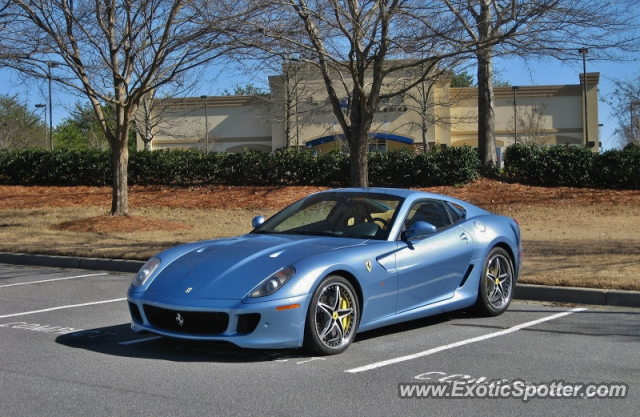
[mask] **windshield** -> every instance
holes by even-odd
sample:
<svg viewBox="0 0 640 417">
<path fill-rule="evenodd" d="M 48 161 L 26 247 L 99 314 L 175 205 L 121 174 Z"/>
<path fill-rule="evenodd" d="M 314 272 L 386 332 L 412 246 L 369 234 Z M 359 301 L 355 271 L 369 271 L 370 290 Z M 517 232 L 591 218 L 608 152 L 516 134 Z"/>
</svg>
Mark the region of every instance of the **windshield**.
<svg viewBox="0 0 640 417">
<path fill-rule="evenodd" d="M 397 211 L 403 200 L 402 198 L 386 194 L 359 192 L 335 192 L 333 193 L 322 193 L 310 196 L 293 204 L 277 214 L 255 229 L 252 233 L 298 234 L 306 235 L 329 236 L 386 240 L 395 219 Z"/>
</svg>

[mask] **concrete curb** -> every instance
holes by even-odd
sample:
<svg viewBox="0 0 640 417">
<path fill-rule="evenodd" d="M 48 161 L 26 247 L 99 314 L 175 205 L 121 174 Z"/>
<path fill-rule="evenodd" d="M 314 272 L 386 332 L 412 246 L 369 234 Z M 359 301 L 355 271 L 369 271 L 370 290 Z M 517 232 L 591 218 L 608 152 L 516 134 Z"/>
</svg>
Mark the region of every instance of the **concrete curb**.
<svg viewBox="0 0 640 417">
<path fill-rule="evenodd" d="M 568 287 L 549 286 L 526 284 L 516 284 L 514 298 L 524 300 L 602 305 L 640 308 L 640 292 L 636 291 L 608 290 Z M 68 268 L 135 273 L 143 266 L 144 262 L 140 261 L 113 259 L 87 258 L 44 255 L 6 253 L 0 252 L 0 263 L 30 266 Z"/>
<path fill-rule="evenodd" d="M 610 290 L 572 287 L 547 286 L 527 284 L 517 284 L 515 288 L 514 298 L 524 300 L 545 301 L 585 304 L 632 307 L 640 307 L 640 292 L 636 291 Z"/>
<path fill-rule="evenodd" d="M 0 253 L 0 263 L 18 265 L 48 267 L 68 268 L 120 272 L 130 272 L 135 273 L 144 265 L 143 261 L 124 260 L 116 259 L 86 258 L 45 255 L 22 254 L 10 253 Z"/>
</svg>

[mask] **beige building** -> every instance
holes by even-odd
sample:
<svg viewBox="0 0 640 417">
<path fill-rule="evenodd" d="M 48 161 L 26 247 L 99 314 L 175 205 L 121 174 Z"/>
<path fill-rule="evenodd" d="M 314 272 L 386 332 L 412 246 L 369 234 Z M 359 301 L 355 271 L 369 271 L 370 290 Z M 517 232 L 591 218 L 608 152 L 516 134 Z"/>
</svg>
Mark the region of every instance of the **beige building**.
<svg viewBox="0 0 640 417">
<path fill-rule="evenodd" d="M 343 146 L 340 127 L 328 103 L 322 80 L 306 67 L 292 64 L 283 68 L 283 75 L 269 77 L 271 95 L 259 96 L 230 96 L 156 100 L 149 123 L 152 128 L 152 149 L 193 148 L 217 152 L 239 152 L 246 148 L 267 151 L 296 146 L 310 148 L 318 155 Z M 570 85 L 502 87 L 495 88 L 496 145 L 499 153 L 514 142 L 545 145 L 562 144 L 591 147 L 595 151 L 599 150 L 598 123 L 598 91 L 599 73 L 587 73 L 587 112 L 584 107 L 585 100 L 582 73 L 578 78 L 579 83 Z M 411 149 L 422 148 L 424 141 L 430 146 L 477 146 L 477 88 L 449 88 L 450 79 L 444 78 L 430 85 L 430 94 L 425 98 L 421 86 L 380 104 L 371 129 L 370 149 L 382 151 L 402 147 Z M 346 97 L 342 102 L 346 112 L 350 104 Z M 139 136 L 137 148 L 141 149 L 145 146 Z M 585 112 L 589 119 L 585 125 Z"/>
</svg>

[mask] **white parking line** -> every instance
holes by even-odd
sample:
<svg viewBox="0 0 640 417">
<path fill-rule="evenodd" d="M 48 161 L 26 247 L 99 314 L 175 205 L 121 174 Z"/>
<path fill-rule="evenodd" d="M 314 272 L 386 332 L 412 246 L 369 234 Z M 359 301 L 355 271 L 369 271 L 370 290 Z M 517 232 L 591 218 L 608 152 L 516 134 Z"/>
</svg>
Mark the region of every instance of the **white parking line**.
<svg viewBox="0 0 640 417">
<path fill-rule="evenodd" d="M 0 319 L 19 316 L 34 314 L 53 311 L 57 310 L 88 306 L 115 302 L 124 301 L 127 299 L 125 297 L 116 299 L 101 301 L 79 304 L 62 306 L 45 309 L 19 313 L 10 314 L 8 315 L 4 315 L 0 316 Z"/>
<path fill-rule="evenodd" d="M 152 336 L 154 337 L 150 337 L 141 339 L 139 339 L 118 343 L 121 345 L 130 345 L 138 343 L 141 343 L 154 340 L 160 339 L 163 337 L 161 336 Z"/>
<path fill-rule="evenodd" d="M 0 288 L 10 287 L 15 286 L 35 284 L 40 283 L 44 283 L 56 281 L 67 280 L 88 277 L 99 276 L 103 275 L 107 275 L 107 273 L 100 273 L 96 274 L 92 274 L 77 276 L 68 277 L 51 279 L 45 280 L 36 281 L 20 283 L 8 284 L 4 285 L 0 285 Z"/>
<path fill-rule="evenodd" d="M 530 327 L 544 322 L 557 319 L 578 312 L 588 310 L 585 308 L 576 308 L 565 312 L 556 314 L 515 326 L 505 330 L 485 335 L 442 346 L 438 347 L 414 354 L 387 360 L 360 367 L 347 370 L 344 372 L 353 373 L 358 373 L 367 371 L 393 364 L 411 360 L 430 355 L 446 350 L 485 340 L 513 333 L 524 328 Z"/>
</svg>

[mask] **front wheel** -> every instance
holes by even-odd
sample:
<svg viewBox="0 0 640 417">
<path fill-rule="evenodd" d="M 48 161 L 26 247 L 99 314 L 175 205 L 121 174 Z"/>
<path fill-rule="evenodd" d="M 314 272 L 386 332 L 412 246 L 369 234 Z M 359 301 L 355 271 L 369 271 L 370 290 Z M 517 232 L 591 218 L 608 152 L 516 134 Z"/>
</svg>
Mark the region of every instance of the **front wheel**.
<svg viewBox="0 0 640 417">
<path fill-rule="evenodd" d="M 514 287 L 514 269 L 509 254 L 503 249 L 498 247 L 494 247 L 486 258 L 480 279 L 479 290 L 476 308 L 481 314 L 489 316 L 496 316 L 502 314 L 508 307 L 512 298 Z"/>
<path fill-rule="evenodd" d="M 307 314 L 305 330 L 305 346 L 316 353 L 327 355 L 337 354 L 346 350 L 353 340 L 358 327 L 360 315 L 358 301 L 355 291 L 349 281 L 340 276 L 328 276 L 320 284 L 314 293 Z"/>
</svg>

